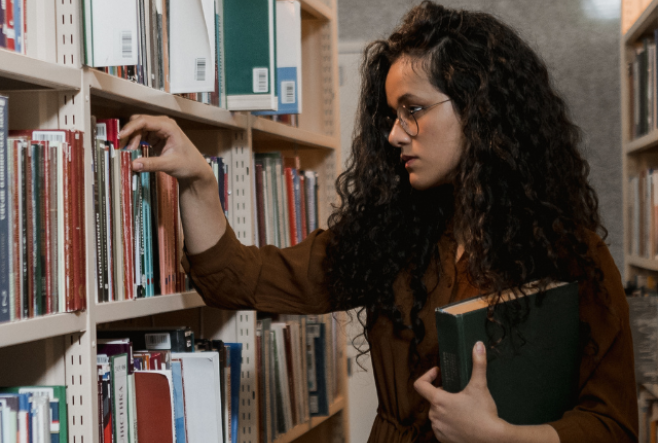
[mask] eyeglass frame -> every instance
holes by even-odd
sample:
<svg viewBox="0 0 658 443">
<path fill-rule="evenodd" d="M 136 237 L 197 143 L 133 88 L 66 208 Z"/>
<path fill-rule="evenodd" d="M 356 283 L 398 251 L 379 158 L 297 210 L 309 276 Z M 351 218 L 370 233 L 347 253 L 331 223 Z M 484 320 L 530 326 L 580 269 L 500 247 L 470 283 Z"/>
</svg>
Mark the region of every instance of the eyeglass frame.
<svg viewBox="0 0 658 443">
<path fill-rule="evenodd" d="M 416 113 L 424 111 L 446 102 L 451 101 L 451 99 L 446 99 L 446 100 L 422 107 L 415 106 L 413 110 L 408 108 L 406 105 L 401 105 L 397 108 L 396 119 L 391 123 L 392 117 L 388 116 L 385 117 L 386 125 L 382 127 L 382 131 L 387 139 L 388 139 L 393 128 L 398 121 L 400 122 L 400 126 L 408 136 L 413 137 L 417 136 L 419 132 L 419 125 L 415 115 Z M 401 115 L 401 109 L 405 109 L 415 124 L 416 130 L 414 134 L 411 133 L 408 123 L 408 119 L 402 118 Z"/>
</svg>

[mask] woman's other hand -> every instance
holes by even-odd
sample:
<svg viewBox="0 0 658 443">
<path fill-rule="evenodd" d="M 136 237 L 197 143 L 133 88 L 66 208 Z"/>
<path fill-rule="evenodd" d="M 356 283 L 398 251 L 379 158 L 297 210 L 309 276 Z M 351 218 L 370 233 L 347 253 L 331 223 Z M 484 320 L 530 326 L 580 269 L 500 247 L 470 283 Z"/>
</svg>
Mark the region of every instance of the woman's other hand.
<svg viewBox="0 0 658 443">
<path fill-rule="evenodd" d="M 429 417 L 435 437 L 443 443 L 469 442 L 470 443 L 500 441 L 495 437 L 504 434 L 506 422 L 499 418 L 496 405 L 487 387 L 486 371 L 487 365 L 485 348 L 479 341 L 473 349 L 473 370 L 470 382 L 463 391 L 456 393 L 449 393 L 442 389 L 435 387 L 432 383 L 439 375 L 439 367 L 434 367 L 414 382 L 414 389 L 430 403 Z M 481 345 L 481 351 L 478 350 Z"/>
</svg>

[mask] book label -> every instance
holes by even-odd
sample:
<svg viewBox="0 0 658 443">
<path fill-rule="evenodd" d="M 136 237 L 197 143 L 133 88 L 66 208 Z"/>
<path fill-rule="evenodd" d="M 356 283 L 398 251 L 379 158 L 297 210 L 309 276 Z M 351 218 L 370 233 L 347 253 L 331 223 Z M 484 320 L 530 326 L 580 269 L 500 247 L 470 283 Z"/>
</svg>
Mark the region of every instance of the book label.
<svg viewBox="0 0 658 443">
<path fill-rule="evenodd" d="M 146 348 L 154 350 L 171 350 L 171 341 L 169 333 L 146 333 L 145 336 Z"/>
<path fill-rule="evenodd" d="M 253 68 L 253 93 L 268 93 L 268 68 Z"/>
</svg>

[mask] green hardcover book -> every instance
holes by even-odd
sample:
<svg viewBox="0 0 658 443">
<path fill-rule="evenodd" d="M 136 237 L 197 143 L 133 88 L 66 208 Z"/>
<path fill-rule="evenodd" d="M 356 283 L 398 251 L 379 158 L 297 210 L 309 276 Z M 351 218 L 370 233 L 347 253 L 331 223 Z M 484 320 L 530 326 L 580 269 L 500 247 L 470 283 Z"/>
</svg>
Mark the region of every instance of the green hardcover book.
<svg viewBox="0 0 658 443">
<path fill-rule="evenodd" d="M 112 403 L 113 423 L 113 443 L 128 443 L 130 439 L 129 412 L 129 395 L 128 372 L 128 354 L 122 353 L 110 357 L 110 362 L 112 390 L 111 399 Z"/>
<path fill-rule="evenodd" d="M 276 48 L 275 37 L 276 15 L 275 0 L 224 0 L 224 28 L 225 72 L 227 103 L 227 108 L 233 111 L 274 110 L 278 110 L 278 100 L 276 92 Z"/>
<path fill-rule="evenodd" d="M 68 443 L 68 418 L 67 407 L 66 386 L 58 385 L 53 386 L 34 386 L 6 387 L 0 388 L 0 393 L 26 393 L 35 395 L 46 396 L 51 400 L 57 402 L 59 406 L 59 443 Z"/>
<path fill-rule="evenodd" d="M 565 411 L 572 408 L 576 399 L 580 365 L 578 283 L 551 283 L 543 296 L 539 298 L 536 286 L 528 285 L 525 298 L 519 295 L 518 303 L 510 302 L 510 297 L 503 294 L 503 301 L 494 307 L 494 323 L 487 319 L 488 295 L 454 303 L 436 309 L 436 317 L 443 388 L 449 392 L 459 392 L 469 383 L 472 370 L 472 351 L 476 341 L 483 341 L 487 349 L 487 381 L 489 389 L 498 409 L 499 416 L 510 423 L 520 425 L 541 424 L 560 419 Z M 518 306 L 529 309 L 527 317 L 509 332 L 509 317 L 518 312 Z M 493 349 L 488 344 L 498 342 Z"/>
</svg>

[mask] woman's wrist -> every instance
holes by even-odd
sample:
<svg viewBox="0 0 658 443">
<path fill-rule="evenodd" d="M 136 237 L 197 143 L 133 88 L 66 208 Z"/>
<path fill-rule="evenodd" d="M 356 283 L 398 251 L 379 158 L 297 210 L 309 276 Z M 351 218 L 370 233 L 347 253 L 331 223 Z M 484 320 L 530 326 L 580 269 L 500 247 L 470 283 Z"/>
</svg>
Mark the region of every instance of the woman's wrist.
<svg viewBox="0 0 658 443">
<path fill-rule="evenodd" d="M 501 424 L 496 429 L 495 438 L 490 441 L 505 443 L 560 443 L 559 436 L 554 428 L 548 424 L 538 425 L 513 425 L 501 419 Z"/>
</svg>

